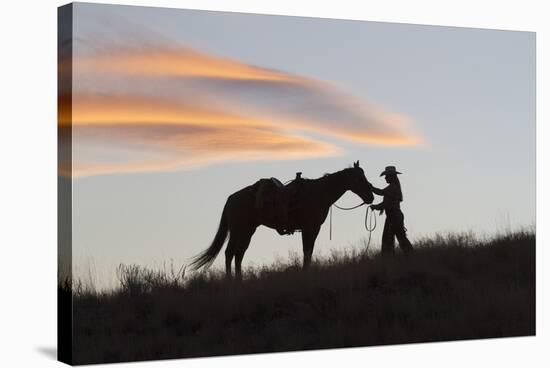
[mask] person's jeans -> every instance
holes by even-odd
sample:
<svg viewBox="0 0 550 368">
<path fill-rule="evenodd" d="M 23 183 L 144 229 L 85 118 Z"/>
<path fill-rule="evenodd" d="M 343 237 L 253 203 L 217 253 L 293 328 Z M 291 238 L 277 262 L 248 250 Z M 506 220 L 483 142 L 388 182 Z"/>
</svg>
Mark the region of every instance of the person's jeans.
<svg viewBox="0 0 550 368">
<path fill-rule="evenodd" d="M 382 254 L 386 255 L 389 254 L 394 254 L 395 247 L 394 243 L 394 239 L 397 238 L 399 242 L 399 245 L 404 253 L 410 253 L 413 249 L 411 242 L 408 239 L 406 235 L 406 230 L 404 226 L 404 216 L 400 209 L 394 209 L 392 210 L 386 211 L 386 218 L 383 231 L 382 240 Z"/>
</svg>

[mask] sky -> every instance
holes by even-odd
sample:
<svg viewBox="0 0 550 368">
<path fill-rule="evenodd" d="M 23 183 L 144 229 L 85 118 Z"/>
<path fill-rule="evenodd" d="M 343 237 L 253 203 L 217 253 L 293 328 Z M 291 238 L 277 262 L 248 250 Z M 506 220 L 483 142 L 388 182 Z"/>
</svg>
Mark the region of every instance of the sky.
<svg viewBox="0 0 550 368">
<path fill-rule="evenodd" d="M 178 268 L 212 242 L 226 198 L 232 193 L 265 177 L 276 177 L 285 183 L 299 171 L 310 179 L 343 169 L 359 159 L 369 181 L 379 188 L 386 184 L 379 175 L 386 165 L 397 165 L 404 193 L 403 212 L 411 240 L 438 233 L 471 231 L 482 235 L 535 224 L 535 33 L 312 18 L 77 3 L 74 8 L 73 57 L 60 59 L 60 74 L 72 60 L 73 115 L 61 111 L 60 128 L 73 127 L 72 161 L 59 164 L 62 180 L 73 180 L 73 266 L 76 277 L 87 278 L 99 287 L 114 285 L 117 264 L 134 263 L 155 267 L 173 263 Z M 368 235 L 363 227 L 364 209 L 348 212 L 334 211 L 332 241 L 325 221 L 317 240 L 314 255 L 320 256 L 358 244 Z M 259 227 L 244 258 L 244 266 L 268 265 L 279 260 L 286 261 L 291 251 L 301 257 L 301 235 L 280 237 L 274 230 Z M 344 207 L 361 203 L 358 197 L 348 192 L 337 202 Z M 371 248 L 379 248 L 383 218 L 379 218 Z M 221 255 L 214 266 L 222 265 Z"/>
</svg>

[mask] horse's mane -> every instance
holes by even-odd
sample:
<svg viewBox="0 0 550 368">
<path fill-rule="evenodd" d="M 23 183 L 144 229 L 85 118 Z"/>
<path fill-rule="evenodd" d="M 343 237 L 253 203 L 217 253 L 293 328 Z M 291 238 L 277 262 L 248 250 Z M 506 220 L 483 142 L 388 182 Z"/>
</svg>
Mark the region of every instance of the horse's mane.
<svg viewBox="0 0 550 368">
<path fill-rule="evenodd" d="M 332 178 L 339 175 L 350 172 L 350 170 L 354 167 L 350 166 L 348 167 L 343 169 L 332 173 L 328 173 L 326 172 L 320 177 L 312 179 L 313 178 L 307 178 L 303 177 L 299 179 L 303 181 L 304 182 L 313 182 L 322 181 L 325 179 Z M 297 179 L 292 179 L 292 180 L 287 183 L 290 183 L 297 181 L 295 180 Z"/>
<path fill-rule="evenodd" d="M 315 179 L 312 180 L 319 180 L 323 179 L 340 175 L 345 173 L 349 173 L 351 169 L 353 169 L 354 168 L 350 166 L 341 170 L 331 173 L 324 173 L 322 177 Z"/>
</svg>

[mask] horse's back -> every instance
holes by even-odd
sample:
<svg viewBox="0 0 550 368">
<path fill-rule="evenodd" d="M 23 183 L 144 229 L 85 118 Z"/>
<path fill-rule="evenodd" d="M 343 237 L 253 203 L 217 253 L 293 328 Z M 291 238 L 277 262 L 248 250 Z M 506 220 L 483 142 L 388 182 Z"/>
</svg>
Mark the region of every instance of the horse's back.
<svg viewBox="0 0 550 368">
<path fill-rule="evenodd" d="M 228 206 L 235 218 L 240 218 L 239 222 L 247 222 L 252 221 L 257 224 L 261 224 L 276 229 L 281 233 L 290 233 L 300 228 L 301 208 L 304 202 L 304 196 L 308 180 L 300 178 L 294 180 L 285 186 L 277 178 L 271 178 L 263 178 L 248 186 L 243 188 L 229 196 L 228 201 Z"/>
</svg>

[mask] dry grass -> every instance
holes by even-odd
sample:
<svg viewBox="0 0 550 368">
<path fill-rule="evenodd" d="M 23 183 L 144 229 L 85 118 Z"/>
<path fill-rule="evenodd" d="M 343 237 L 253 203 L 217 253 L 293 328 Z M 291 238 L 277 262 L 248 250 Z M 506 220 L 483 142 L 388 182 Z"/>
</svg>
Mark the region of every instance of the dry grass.
<svg viewBox="0 0 550 368">
<path fill-rule="evenodd" d="M 91 289 L 73 287 L 74 325 L 73 363 L 79 364 L 298 350 L 530 335 L 535 334 L 535 235 L 531 232 L 517 232 L 482 241 L 469 234 L 438 236 L 420 241 L 415 254 L 408 258 L 400 256 L 388 259 L 355 250 L 337 252 L 315 263 L 308 272 L 301 272 L 301 257 L 295 257 L 286 264 L 281 263 L 248 271 L 242 284 L 227 282 L 220 271 L 211 271 L 185 277 L 185 270 L 151 270 L 138 266 L 120 266 L 118 273 L 121 287 L 115 291 L 99 293 Z"/>
</svg>

